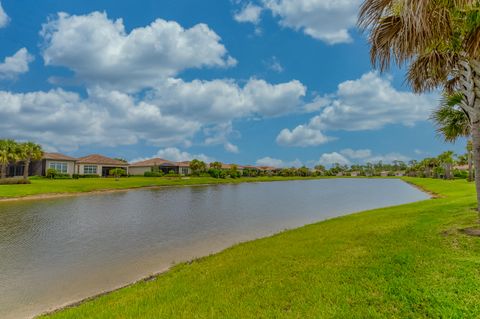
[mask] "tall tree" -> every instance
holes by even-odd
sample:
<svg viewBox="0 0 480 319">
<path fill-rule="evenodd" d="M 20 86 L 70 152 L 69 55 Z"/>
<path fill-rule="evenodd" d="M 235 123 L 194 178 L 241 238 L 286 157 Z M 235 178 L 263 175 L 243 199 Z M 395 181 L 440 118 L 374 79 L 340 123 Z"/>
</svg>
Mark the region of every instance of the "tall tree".
<svg viewBox="0 0 480 319">
<path fill-rule="evenodd" d="M 419 93 L 439 88 L 443 89 L 447 94 L 458 93 L 462 97 L 460 107 L 467 114 L 472 135 L 475 168 L 476 172 L 477 204 L 480 212 L 480 4 L 478 0 L 365 0 L 361 8 L 359 16 L 359 25 L 370 32 L 371 56 L 372 64 L 382 71 L 387 70 L 392 62 L 400 66 L 408 65 L 408 74 L 407 79 L 415 92 Z"/>
<path fill-rule="evenodd" d="M 5 177 L 6 179 L 6 171 L 9 164 L 9 163 L 18 161 L 19 158 L 18 153 L 17 144 L 15 141 L 11 140 L 0 140 L 0 161 L 1 169 L 0 178 L 4 179 Z"/>
<path fill-rule="evenodd" d="M 35 143 L 31 142 L 27 142 L 25 143 L 19 144 L 19 160 L 23 160 L 24 162 L 24 169 L 23 176 L 25 180 L 28 180 L 29 171 L 30 165 L 33 160 L 40 160 L 43 156 L 43 151 L 41 146 Z"/>
</svg>

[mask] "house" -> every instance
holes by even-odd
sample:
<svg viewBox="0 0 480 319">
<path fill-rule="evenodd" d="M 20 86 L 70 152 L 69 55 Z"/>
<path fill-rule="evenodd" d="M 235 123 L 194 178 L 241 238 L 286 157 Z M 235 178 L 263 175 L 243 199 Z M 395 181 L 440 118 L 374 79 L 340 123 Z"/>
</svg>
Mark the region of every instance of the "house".
<svg viewBox="0 0 480 319">
<path fill-rule="evenodd" d="M 361 174 L 357 171 L 354 171 L 350 173 L 350 176 L 353 177 L 357 177 Z"/>
<path fill-rule="evenodd" d="M 29 166 L 29 176 L 46 176 L 48 169 L 55 169 L 58 173 L 64 174 L 73 175 L 75 171 L 75 164 L 77 159 L 69 156 L 58 153 L 49 153 L 45 152 L 42 159 L 32 161 Z M 16 163 L 12 163 L 8 165 L 7 172 L 7 176 L 11 177 L 18 176 L 23 176 L 25 166 L 25 162 L 20 162 Z"/>
<path fill-rule="evenodd" d="M 81 175 L 89 175 L 108 176 L 111 169 L 119 168 L 125 170 L 128 175 L 129 164 L 125 162 L 118 160 L 110 158 L 97 154 L 93 154 L 83 157 L 79 158 L 76 162 L 75 169 L 75 173 Z"/>
<path fill-rule="evenodd" d="M 382 171 L 380 174 L 381 177 L 388 177 L 389 176 L 389 172 L 387 171 Z"/>
<path fill-rule="evenodd" d="M 75 173 L 75 166 L 77 159 L 69 156 L 58 153 L 44 153 L 43 159 L 40 161 L 36 161 L 32 162 L 30 170 L 32 175 L 46 176 L 48 169 L 55 169 L 58 173 L 72 175 Z"/>
<path fill-rule="evenodd" d="M 395 174 L 395 176 L 400 177 L 404 177 L 406 173 L 405 171 L 396 171 Z"/>
<path fill-rule="evenodd" d="M 147 160 L 133 163 L 130 165 L 129 172 L 132 175 L 139 176 L 143 176 L 147 172 L 151 172 L 155 168 L 157 168 L 164 173 L 167 174 L 173 171 L 176 174 L 187 175 L 191 174 L 190 162 L 176 162 L 170 161 L 160 158 L 154 158 Z"/>
<path fill-rule="evenodd" d="M 468 171 L 469 170 L 469 166 L 467 165 L 457 165 L 453 167 L 453 170 L 455 170 Z"/>
</svg>

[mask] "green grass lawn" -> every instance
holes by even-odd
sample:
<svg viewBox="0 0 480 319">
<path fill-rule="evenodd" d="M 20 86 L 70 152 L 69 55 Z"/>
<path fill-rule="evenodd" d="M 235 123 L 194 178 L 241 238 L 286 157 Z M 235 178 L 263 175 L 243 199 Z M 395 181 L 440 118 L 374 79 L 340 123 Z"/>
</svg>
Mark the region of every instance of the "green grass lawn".
<svg viewBox="0 0 480 319">
<path fill-rule="evenodd" d="M 260 182 L 277 181 L 297 179 L 308 179 L 300 177 L 262 177 L 254 178 L 224 179 L 217 179 L 206 177 L 178 178 L 168 178 L 164 177 L 158 178 L 133 177 L 123 178 L 117 181 L 113 178 L 96 178 L 55 180 L 47 179 L 31 179 L 31 184 L 21 185 L 0 185 L 0 198 L 12 198 L 46 194 L 77 193 L 104 190 L 124 189 L 154 186 L 175 186 L 190 185 L 213 184 L 238 183 L 249 182 Z"/>
<path fill-rule="evenodd" d="M 466 236 L 458 230 L 476 224 L 477 216 L 473 209 L 475 205 L 474 186 L 464 181 L 444 181 L 425 179 L 405 179 L 442 196 L 428 201 L 355 214 L 284 232 L 275 236 L 238 245 L 222 252 L 193 262 L 179 265 L 152 281 L 142 282 L 54 314 L 50 318 L 480 318 L 480 238 Z"/>
</svg>

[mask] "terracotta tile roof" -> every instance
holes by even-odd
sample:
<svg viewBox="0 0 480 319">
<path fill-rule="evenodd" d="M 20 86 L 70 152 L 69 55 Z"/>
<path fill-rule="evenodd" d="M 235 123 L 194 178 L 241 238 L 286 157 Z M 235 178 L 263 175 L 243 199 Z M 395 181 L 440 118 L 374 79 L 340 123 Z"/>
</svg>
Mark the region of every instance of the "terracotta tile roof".
<svg viewBox="0 0 480 319">
<path fill-rule="evenodd" d="M 161 158 L 152 158 L 154 159 L 150 159 L 143 161 L 133 163 L 129 166 L 134 167 L 149 167 L 158 166 L 166 164 L 172 164 L 172 167 L 174 164 L 175 163 Z"/>
<path fill-rule="evenodd" d="M 189 161 L 185 161 L 183 162 L 177 162 L 176 164 L 180 167 L 190 167 L 190 163 Z"/>
<path fill-rule="evenodd" d="M 53 160 L 72 161 L 77 161 L 77 159 L 69 156 L 58 153 L 47 153 L 45 152 L 43 156 L 43 159 Z"/>
<path fill-rule="evenodd" d="M 123 166 L 127 166 L 130 164 L 121 161 L 110 158 L 97 154 L 94 154 L 79 158 L 76 163 L 83 164 L 89 164 L 108 165 Z"/>
<path fill-rule="evenodd" d="M 260 169 L 266 171 L 273 171 L 279 169 L 275 167 L 263 166 L 261 167 L 257 167 Z"/>
</svg>

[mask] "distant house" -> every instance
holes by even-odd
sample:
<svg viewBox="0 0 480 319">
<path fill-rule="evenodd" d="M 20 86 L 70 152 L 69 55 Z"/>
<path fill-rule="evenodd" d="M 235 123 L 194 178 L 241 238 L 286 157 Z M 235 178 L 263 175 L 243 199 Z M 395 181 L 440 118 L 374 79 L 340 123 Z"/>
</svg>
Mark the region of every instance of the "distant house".
<svg viewBox="0 0 480 319">
<path fill-rule="evenodd" d="M 396 171 L 395 174 L 395 176 L 400 177 L 401 177 L 405 176 L 406 172 L 404 171 Z"/>
<path fill-rule="evenodd" d="M 452 168 L 455 170 L 467 171 L 469 170 L 469 166 L 467 165 L 457 165 Z"/>
<path fill-rule="evenodd" d="M 124 169 L 128 174 L 129 164 L 124 162 L 97 154 L 94 154 L 79 158 L 76 162 L 75 169 L 75 173 L 81 175 L 89 175 L 108 176 L 111 169 L 119 168 Z"/>
<path fill-rule="evenodd" d="M 358 177 L 360 173 L 356 171 L 354 171 L 350 173 L 350 176 L 353 177 Z"/>
<path fill-rule="evenodd" d="M 387 171 L 382 171 L 380 174 L 381 177 L 388 177 L 389 176 L 389 172 Z"/>
<path fill-rule="evenodd" d="M 158 168 L 161 171 L 166 174 L 170 173 L 172 171 L 176 174 L 185 175 L 189 175 L 191 172 L 190 166 L 190 162 L 176 162 L 170 161 L 160 158 L 155 158 L 147 160 L 133 163 L 130 165 L 129 172 L 132 175 L 139 176 L 143 176 L 147 172 L 151 172 L 154 168 Z"/>
</svg>

